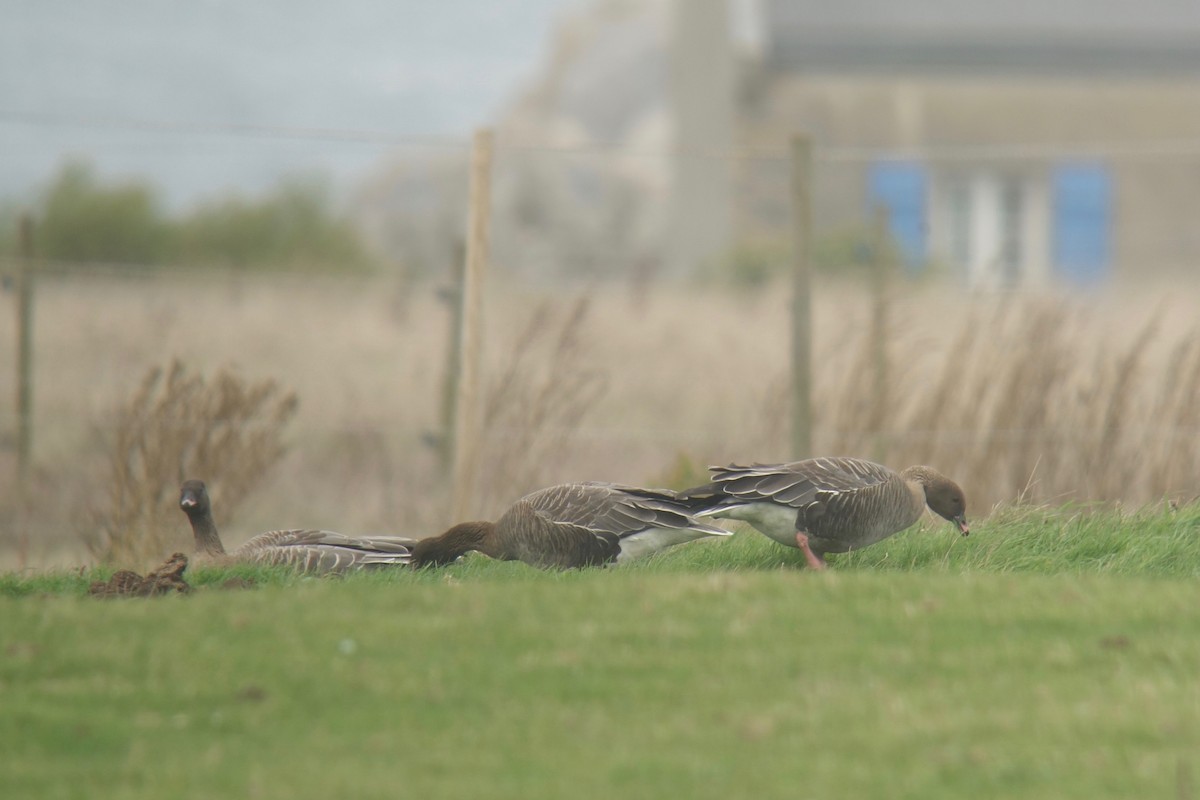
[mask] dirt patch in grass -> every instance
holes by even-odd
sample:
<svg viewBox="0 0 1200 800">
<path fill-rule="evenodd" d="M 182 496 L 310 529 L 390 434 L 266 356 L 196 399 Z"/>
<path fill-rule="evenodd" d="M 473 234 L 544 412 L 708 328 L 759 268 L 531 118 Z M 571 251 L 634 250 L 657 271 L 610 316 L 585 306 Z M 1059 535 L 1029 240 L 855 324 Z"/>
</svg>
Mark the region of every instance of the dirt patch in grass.
<svg viewBox="0 0 1200 800">
<path fill-rule="evenodd" d="M 191 592 L 192 588 L 182 576 L 188 565 L 188 557 L 182 553 L 175 553 L 160 566 L 150 572 L 144 577 L 130 570 L 119 570 L 107 581 L 98 581 L 91 584 L 88 592 L 92 596 L 105 598 L 126 597 L 148 597 Z"/>
</svg>

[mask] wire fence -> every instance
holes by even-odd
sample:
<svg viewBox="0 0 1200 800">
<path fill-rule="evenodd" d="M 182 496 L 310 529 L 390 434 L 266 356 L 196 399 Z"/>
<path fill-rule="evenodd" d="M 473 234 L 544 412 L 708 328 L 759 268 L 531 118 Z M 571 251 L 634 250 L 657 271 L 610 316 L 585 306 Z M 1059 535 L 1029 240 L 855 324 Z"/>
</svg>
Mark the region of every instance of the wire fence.
<svg viewBox="0 0 1200 800">
<path fill-rule="evenodd" d="M 0 108 L 0 123 L 48 128 L 160 133 L 165 136 L 196 135 L 338 144 L 367 144 L 390 148 L 420 148 L 470 153 L 471 138 L 463 136 L 401 134 L 382 130 L 298 127 L 281 125 L 117 117 L 88 114 L 41 113 Z M 1004 161 L 1053 160 L 1065 158 L 1102 158 L 1119 160 L 1200 158 L 1200 137 L 1153 137 L 1137 141 L 1097 138 L 1084 140 L 1011 142 L 1000 144 L 930 144 L 898 146 L 884 142 L 870 146 L 817 146 L 815 153 L 816 162 L 843 163 L 869 163 L 882 159 L 938 161 Z M 730 150 L 690 147 L 637 147 L 621 141 L 562 144 L 505 134 L 502 129 L 497 136 L 497 151 L 632 158 L 668 159 L 682 156 L 736 162 L 742 161 L 789 162 L 792 155 L 786 146 L 771 147 L 749 146 Z"/>
<path fill-rule="evenodd" d="M 62 541 L 75 526 L 70 514 L 103 478 L 114 415 L 146 369 L 178 356 L 205 371 L 232 364 L 254 376 L 275 377 L 298 392 L 302 406 L 291 433 L 292 453 L 261 495 L 274 498 L 242 514 L 251 528 L 291 523 L 432 533 L 445 513 L 443 386 L 451 340 L 450 306 L 438 296 L 456 269 L 455 241 L 465 229 L 467 140 L 450 137 L 398 136 L 386 132 L 30 113 L 0 109 L 0 124 L 151 133 L 173 141 L 199 136 L 408 152 L 420 168 L 450 157 L 457 166 L 439 173 L 437 201 L 411 206 L 388 191 L 384 168 L 357 208 L 386 238 L 427 238 L 425 280 L 403 272 L 338 277 L 115 262 L 37 259 L 34 339 L 32 486 L 21 500 L 7 480 L 0 503 L 0 541 Z M 664 189 L 672 160 L 709 158 L 741 169 L 732 198 L 750 240 L 788 241 L 790 204 L 787 148 L 748 148 L 732 151 L 539 142 L 501 131 L 496 140 L 494 250 L 486 304 L 484 390 L 494 405 L 482 437 L 483 479 L 473 511 L 487 514 L 521 491 L 564 478 L 676 483 L 702 479 L 705 462 L 788 458 L 788 289 L 776 279 L 791 263 L 787 247 L 730 257 L 721 267 L 735 276 L 700 282 L 663 271 Z M 872 292 L 867 283 L 839 283 L 828 263 L 872 259 L 865 167 L 892 160 L 948 166 L 1100 159 L 1186 175 L 1200 168 L 1200 138 L 1156 140 L 917 147 L 816 147 L 813 192 L 830 203 L 817 222 L 834 240 L 839 224 L 858 224 L 858 238 L 829 255 L 816 297 L 814 450 L 937 463 L 970 485 L 983 507 L 1014 498 L 1041 473 L 1042 497 L 1145 501 L 1195 485 L 1200 422 L 1193 413 L 1196 334 L 1186 322 L 1189 286 L 1174 296 L 1146 291 L 1116 306 L 1089 308 L 1089 297 L 1049 300 L 1059 316 L 1045 317 L 1039 288 L 1019 284 L 993 296 L 897 281 L 888 290 L 889 416 L 874 417 L 868 335 Z M 1182 224 L 1124 232 L 1127 241 L 1174 249 L 1185 262 L 1191 236 Z M 21 419 L 14 390 L 0 395 L 0 462 L 14 458 Z M 1164 302 L 1176 304 L 1160 317 L 1178 323 L 1139 348 L 1130 345 Z M 1172 188 L 1180 220 L 1200 209 L 1200 182 Z M 1137 191 L 1118 205 L 1126 219 L 1150 213 L 1160 199 Z M 28 259 L 0 258 L 0 281 L 11 290 Z M 16 350 L 3 336 L 0 375 L 17 374 Z M 745 261 L 768 262 L 765 277 L 735 277 Z M 1160 466 L 1157 483 L 1131 472 L 1138 460 Z M 598 375 L 601 389 L 584 397 L 567 392 Z M 573 324 L 565 307 L 585 297 L 588 312 Z M 650 174 L 624 171 L 630 161 L 655 164 Z M 599 173 L 574 168 L 580 160 L 603 165 Z M 1155 185 L 1133 175 L 1128 186 Z M 972 323 L 986 332 L 969 338 Z"/>
</svg>

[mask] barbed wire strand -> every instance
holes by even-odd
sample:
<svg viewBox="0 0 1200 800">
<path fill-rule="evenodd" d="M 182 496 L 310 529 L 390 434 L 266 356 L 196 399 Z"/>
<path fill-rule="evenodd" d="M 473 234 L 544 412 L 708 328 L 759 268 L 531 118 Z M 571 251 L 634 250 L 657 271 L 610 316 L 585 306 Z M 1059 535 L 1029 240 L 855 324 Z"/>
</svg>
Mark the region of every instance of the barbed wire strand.
<svg viewBox="0 0 1200 800">
<path fill-rule="evenodd" d="M 1200 157 L 1200 138 L 1167 138 L 1139 141 L 1024 142 L 973 144 L 816 146 L 813 156 L 817 162 L 848 164 L 885 160 L 956 161 L 1031 161 L 1067 158 L 1122 159 L 1171 159 Z M 351 129 L 205 121 L 115 117 L 100 115 L 33 112 L 0 108 L 0 124 L 197 135 L 336 143 L 418 147 L 470 152 L 470 137 L 412 134 L 369 129 Z M 732 161 L 787 162 L 791 156 L 786 147 L 748 147 L 731 151 L 700 148 L 636 148 L 620 142 L 594 142 L 563 144 L 517 140 L 500 129 L 497 136 L 497 150 L 503 151 L 569 155 L 593 155 L 663 159 L 679 157 Z"/>
</svg>

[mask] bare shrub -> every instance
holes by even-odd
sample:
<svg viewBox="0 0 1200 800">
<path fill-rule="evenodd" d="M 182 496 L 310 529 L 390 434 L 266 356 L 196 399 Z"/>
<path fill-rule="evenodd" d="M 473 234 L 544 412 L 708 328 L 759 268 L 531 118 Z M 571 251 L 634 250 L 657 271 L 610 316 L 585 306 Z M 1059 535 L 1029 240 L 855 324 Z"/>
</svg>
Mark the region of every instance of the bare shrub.
<svg viewBox="0 0 1200 800">
<path fill-rule="evenodd" d="M 480 456 L 482 466 L 475 508 L 486 512 L 546 483 L 550 484 L 572 442 L 572 434 L 607 389 L 607 375 L 586 365 L 583 334 L 589 306 L 587 297 L 579 297 L 560 314 L 555 303 L 543 301 L 534 310 L 505 361 L 489 382 L 483 409 L 483 437 Z"/>
<path fill-rule="evenodd" d="M 175 540 L 176 498 L 180 482 L 190 476 L 205 479 L 226 519 L 283 456 L 282 431 L 297 409 L 297 396 L 271 381 L 249 383 L 226 370 L 209 379 L 190 371 L 177 359 L 165 369 L 156 367 L 147 372 L 136 392 L 117 412 L 104 489 L 104 507 L 91 513 L 91 522 L 83 536 L 90 553 L 101 561 L 126 564 L 156 559 L 169 550 L 191 547 Z"/>
</svg>

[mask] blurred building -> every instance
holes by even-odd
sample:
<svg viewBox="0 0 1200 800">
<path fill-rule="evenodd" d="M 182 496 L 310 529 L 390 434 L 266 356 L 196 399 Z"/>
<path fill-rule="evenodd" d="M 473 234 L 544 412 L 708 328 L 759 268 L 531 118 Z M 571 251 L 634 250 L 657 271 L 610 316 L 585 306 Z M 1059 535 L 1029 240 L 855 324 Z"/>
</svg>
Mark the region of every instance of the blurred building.
<svg viewBox="0 0 1200 800">
<path fill-rule="evenodd" d="M 873 204 L 889 209 L 892 233 L 914 269 L 933 261 L 949 266 L 975 285 L 1009 285 L 1060 278 L 1075 284 L 1102 282 L 1117 272 L 1166 272 L 1194 268 L 1200 260 L 1200 229 L 1194 223 L 1200 203 L 1200 4 L 1175 0 L 1011 0 L 1002 4 L 980 0 L 842 0 L 761 0 L 762 50 L 746 79 L 753 89 L 742 109 L 745 140 L 760 146 L 781 143 L 791 130 L 808 130 L 833 158 L 818 171 L 817 212 L 824 226 L 853 223 Z"/>
<path fill-rule="evenodd" d="M 1189 0 L 988 0 L 704 0 L 704 14 L 686 13 L 668 0 L 596 0 L 562 23 L 542 67 L 500 115 L 494 230 L 496 260 L 515 270 L 540 275 L 613 275 L 696 270 L 741 239 L 787 238 L 791 205 L 787 153 L 792 134 L 806 130 L 818 145 L 813 206 L 818 236 L 865 230 L 874 208 L 887 209 L 893 236 L 912 272 L 941 267 L 973 286 L 1104 283 L 1119 276 L 1193 272 L 1200 255 L 1200 125 L 1200 4 Z M 710 29 L 715 7 L 731 26 L 727 37 Z"/>
<path fill-rule="evenodd" d="M 659 272 L 664 262 L 664 232 L 671 222 L 666 203 L 670 182 L 669 164 L 660 156 L 671 146 L 668 99 L 670 6 L 663 0 L 598 0 L 561 19 L 537 71 L 521 84 L 493 121 L 497 131 L 493 181 L 492 262 L 502 270 L 540 280 L 587 278 Z M 466 153 L 450 151 L 431 159 L 427 151 L 395 154 L 363 191 L 360 215 L 388 251 L 419 271 L 438 268 L 456 252 L 446 233 L 465 230 Z"/>
</svg>

